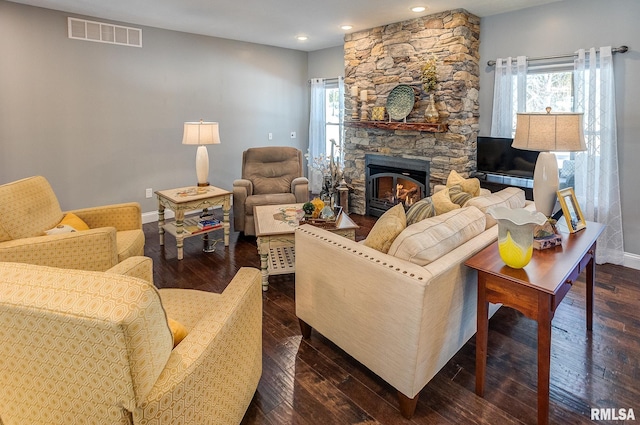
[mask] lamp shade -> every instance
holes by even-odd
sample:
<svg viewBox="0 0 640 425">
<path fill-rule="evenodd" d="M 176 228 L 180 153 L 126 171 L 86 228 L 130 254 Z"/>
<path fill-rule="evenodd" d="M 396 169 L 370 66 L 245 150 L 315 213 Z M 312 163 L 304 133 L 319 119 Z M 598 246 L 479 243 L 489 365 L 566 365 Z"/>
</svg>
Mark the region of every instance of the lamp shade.
<svg viewBox="0 0 640 425">
<path fill-rule="evenodd" d="M 586 148 L 583 131 L 583 113 L 518 113 L 517 118 L 516 131 L 512 147 L 519 149 L 534 151 L 584 151 Z"/>
<path fill-rule="evenodd" d="M 219 130 L 219 126 L 217 122 L 203 122 L 202 120 L 199 122 L 184 122 L 184 128 L 182 144 L 193 145 L 220 144 Z"/>
<path fill-rule="evenodd" d="M 534 171 L 533 194 L 536 209 L 548 217 L 552 214 L 556 201 L 556 192 L 559 186 L 557 159 L 552 151 L 579 151 L 586 150 L 583 131 L 583 113 L 550 113 L 551 108 L 547 108 L 547 113 L 517 113 L 516 133 L 512 144 L 513 148 L 541 152 L 537 159 Z"/>
</svg>

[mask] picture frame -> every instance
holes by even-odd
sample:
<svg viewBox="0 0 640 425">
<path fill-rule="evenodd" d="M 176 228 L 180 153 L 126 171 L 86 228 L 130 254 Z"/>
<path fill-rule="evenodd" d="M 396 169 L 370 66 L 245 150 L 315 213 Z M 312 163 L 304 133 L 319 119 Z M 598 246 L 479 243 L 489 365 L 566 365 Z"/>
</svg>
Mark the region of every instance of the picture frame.
<svg viewBox="0 0 640 425">
<path fill-rule="evenodd" d="M 557 195 L 567 224 L 568 229 L 570 233 L 575 233 L 585 228 L 586 228 L 586 222 L 576 198 L 574 190 L 571 186 L 557 191 Z"/>
</svg>

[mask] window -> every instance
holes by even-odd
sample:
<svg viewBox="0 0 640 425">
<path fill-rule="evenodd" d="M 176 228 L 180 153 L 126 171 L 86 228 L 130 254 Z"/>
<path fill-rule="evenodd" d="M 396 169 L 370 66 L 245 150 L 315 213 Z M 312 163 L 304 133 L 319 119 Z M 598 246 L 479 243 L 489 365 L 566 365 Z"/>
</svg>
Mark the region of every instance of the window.
<svg viewBox="0 0 640 425">
<path fill-rule="evenodd" d="M 573 69 L 567 66 L 540 66 L 536 67 L 529 67 L 527 72 L 526 95 L 526 101 L 525 112 L 544 112 L 548 106 L 555 112 L 572 112 L 574 103 L 573 98 Z M 562 170 L 565 161 L 573 159 L 573 154 L 569 152 L 555 152 L 559 169 Z M 514 118 L 514 135 L 515 133 L 515 117 Z"/>
<path fill-rule="evenodd" d="M 336 144 L 334 147 L 334 155 L 337 156 L 342 157 L 341 153 L 337 151 L 338 147 L 342 146 L 343 130 L 340 109 L 340 96 L 338 82 L 328 81 L 325 85 L 325 115 L 326 119 L 325 126 L 325 150 L 327 157 L 332 153 L 331 139 L 335 140 Z"/>
<path fill-rule="evenodd" d="M 533 72 L 530 70 L 527 75 L 526 102 L 526 112 L 545 111 L 545 107 L 551 107 L 554 112 L 572 112 L 573 102 L 573 71 L 553 71 Z"/>
</svg>

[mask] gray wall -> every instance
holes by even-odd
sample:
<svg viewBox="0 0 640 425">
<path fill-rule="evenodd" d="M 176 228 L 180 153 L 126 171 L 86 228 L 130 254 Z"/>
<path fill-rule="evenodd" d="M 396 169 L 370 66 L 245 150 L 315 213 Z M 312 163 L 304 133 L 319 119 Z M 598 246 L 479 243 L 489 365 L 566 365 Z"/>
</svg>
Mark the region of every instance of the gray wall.
<svg viewBox="0 0 640 425">
<path fill-rule="evenodd" d="M 274 144 L 295 146 L 306 152 L 308 128 L 308 54 L 304 52 L 125 24 L 143 29 L 143 49 L 67 39 L 67 14 L 0 0 L 0 169 L 0 184 L 37 174 L 44 175 L 51 183 L 64 209 L 128 201 L 140 201 L 144 213 L 157 210 L 156 199 L 145 199 L 145 188 L 156 190 L 195 184 L 195 146 L 181 145 L 183 122 L 201 119 L 220 122 L 221 145 L 209 146 L 210 166 L 209 180 L 215 185 L 230 189 L 233 180 L 240 177 L 241 152 L 248 147 Z M 297 131 L 297 139 L 290 139 L 290 131 Z M 273 141 L 268 140 L 268 132 L 273 133 Z"/>
<path fill-rule="evenodd" d="M 344 58 L 344 49 L 342 45 L 334 47 L 315 51 L 309 53 L 308 62 L 308 75 L 309 79 L 316 78 L 332 78 L 340 76 L 344 76 L 345 67 Z"/>
<path fill-rule="evenodd" d="M 624 242 L 625 252 L 640 255 L 640 211 L 637 207 L 640 203 L 640 174 L 636 168 L 640 162 L 640 145 L 638 139 L 640 132 L 640 85 L 637 80 L 640 73 L 640 26 L 636 23 L 640 13 L 640 2 L 636 0 L 617 0 L 604 2 L 595 0 L 566 0 L 542 6 L 481 19 L 481 34 L 480 53 L 481 57 L 480 96 L 480 135 L 490 135 L 494 69 L 486 66 L 486 61 L 500 57 L 523 55 L 536 57 L 570 53 L 582 48 L 628 45 L 630 49 L 628 53 L 615 55 L 614 64 L 616 83 L 616 99 L 618 146 L 621 188 Z"/>
</svg>

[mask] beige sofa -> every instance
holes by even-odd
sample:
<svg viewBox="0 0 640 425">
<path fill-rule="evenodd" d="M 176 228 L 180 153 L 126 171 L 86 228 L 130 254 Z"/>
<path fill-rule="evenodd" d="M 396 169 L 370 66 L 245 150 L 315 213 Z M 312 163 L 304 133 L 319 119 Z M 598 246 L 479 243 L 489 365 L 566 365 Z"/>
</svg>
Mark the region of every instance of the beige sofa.
<svg viewBox="0 0 640 425">
<path fill-rule="evenodd" d="M 138 203 L 126 203 L 87 208 L 63 212 L 56 196 L 48 181 L 43 176 L 35 176 L 8 183 L 0 186 L 0 261 L 26 263 L 72 269 L 104 271 L 114 266 L 129 257 L 144 255 L 145 238 L 142 228 L 141 209 Z M 87 225 L 89 230 L 48 235 L 44 233 L 57 227 L 68 213 L 73 213 Z"/>
<path fill-rule="evenodd" d="M 262 306 L 261 273 L 255 268 L 241 268 L 222 294 L 182 289 L 156 289 L 151 282 L 153 273 L 151 259 L 144 257 L 131 257 L 106 272 L 70 270 L 26 264 L 0 262 L 0 419 L 3 425 L 135 424 L 158 425 L 185 424 L 240 424 L 256 390 L 262 371 Z M 179 321 L 187 331 L 186 337 L 173 348 L 174 342 L 167 318 Z"/>
<path fill-rule="evenodd" d="M 448 252 L 440 252 L 439 257 L 425 266 L 381 252 L 319 228 L 307 225 L 298 228 L 295 235 L 296 259 L 295 292 L 296 314 L 300 320 L 303 337 L 309 337 L 312 328 L 318 331 L 395 388 L 398 392 L 401 413 L 409 419 L 414 413 L 420 391 L 467 341 L 476 333 L 477 289 L 476 272 L 464 265 L 464 261 L 497 240 L 497 227 L 494 220 L 484 214 L 491 205 L 503 205 L 511 207 L 525 207 L 524 193 L 519 189 L 511 188 L 498 193 L 474 198 L 474 206 L 455 211 L 469 213 L 480 220 L 478 234 Z M 495 312 L 499 306 L 490 305 L 490 315 Z M 443 240 L 435 249 L 448 243 Z M 415 234 L 419 244 L 420 234 Z M 392 244 L 390 252 L 396 248 Z"/>
</svg>

